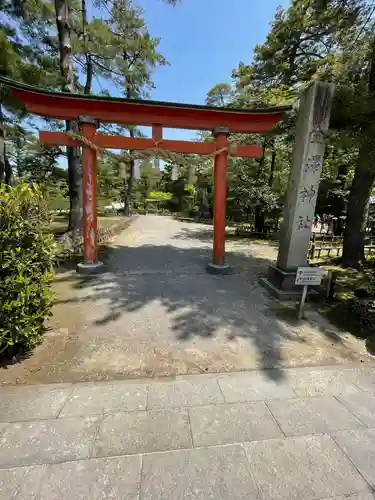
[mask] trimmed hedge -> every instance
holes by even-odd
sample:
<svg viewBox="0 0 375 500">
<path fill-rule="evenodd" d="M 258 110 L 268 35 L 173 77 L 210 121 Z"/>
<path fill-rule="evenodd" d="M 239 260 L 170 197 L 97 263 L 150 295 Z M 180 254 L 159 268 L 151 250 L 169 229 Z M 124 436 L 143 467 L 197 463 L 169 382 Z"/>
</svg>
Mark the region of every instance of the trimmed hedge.
<svg viewBox="0 0 375 500">
<path fill-rule="evenodd" d="M 55 251 L 55 242 L 52 234 L 45 232 L 45 228 L 50 222 L 47 206 L 40 191 L 36 185 L 20 184 L 14 188 L 0 185 L 0 354 L 13 347 L 28 349 L 40 343 L 43 332 L 44 321 L 51 313 L 53 294 L 50 287 L 53 277 L 53 266 Z"/>
</svg>

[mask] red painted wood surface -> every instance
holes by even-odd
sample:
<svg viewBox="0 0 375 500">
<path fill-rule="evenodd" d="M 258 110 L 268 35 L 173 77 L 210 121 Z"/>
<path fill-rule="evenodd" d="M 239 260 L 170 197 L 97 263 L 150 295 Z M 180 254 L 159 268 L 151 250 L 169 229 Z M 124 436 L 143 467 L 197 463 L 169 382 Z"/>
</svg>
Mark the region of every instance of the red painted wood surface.
<svg viewBox="0 0 375 500">
<path fill-rule="evenodd" d="M 97 259 L 97 221 L 96 198 L 96 159 L 97 155 L 95 150 L 87 146 L 83 145 L 82 152 L 82 173 L 83 217 L 84 254 L 84 264 L 96 263 Z M 92 140 L 96 132 L 96 125 L 91 123 L 82 123 L 82 133 L 88 140 Z"/>
<path fill-rule="evenodd" d="M 159 142 L 161 141 L 163 137 L 163 133 L 162 126 L 159 124 L 153 124 L 152 129 L 152 138 L 155 142 Z"/>
<path fill-rule="evenodd" d="M 141 150 L 155 147 L 156 139 L 132 138 L 117 136 L 109 136 L 98 133 L 90 139 L 95 145 L 101 148 Z M 162 150 L 170 150 L 178 153 L 195 154 L 201 154 L 205 155 L 213 153 L 216 149 L 215 141 L 209 142 L 180 141 L 174 140 L 164 140 L 157 143 L 157 147 Z M 77 147 L 81 145 L 80 141 L 72 139 L 63 132 L 49 132 L 41 131 L 39 135 L 41 143 L 45 145 L 64 145 L 73 147 Z M 233 156 L 250 157 L 258 158 L 262 156 L 262 148 L 257 145 L 239 145 L 230 149 Z"/>
<path fill-rule="evenodd" d="M 215 157 L 214 172 L 214 219 L 213 223 L 214 227 L 213 250 L 213 263 L 217 265 L 221 265 L 225 264 L 225 233 L 226 211 L 227 183 L 227 172 L 228 152 L 224 151 Z M 222 132 L 216 134 L 216 146 L 218 150 L 228 146 L 227 134 Z"/>
<path fill-rule="evenodd" d="M 214 108 L 170 103 L 160 103 L 149 101 L 137 101 L 104 99 L 99 97 L 91 98 L 84 98 L 74 94 L 52 93 L 22 88 L 13 88 L 12 92 L 24 103 L 29 111 L 40 115 L 64 120 L 69 119 L 76 119 L 80 116 L 89 116 L 103 122 L 112 122 L 133 125 L 151 126 L 156 123 L 165 127 L 204 130 L 211 130 L 218 126 L 225 126 L 232 132 L 264 133 L 272 129 L 283 117 L 285 109 L 272 108 L 268 110 L 245 110 Z"/>
</svg>

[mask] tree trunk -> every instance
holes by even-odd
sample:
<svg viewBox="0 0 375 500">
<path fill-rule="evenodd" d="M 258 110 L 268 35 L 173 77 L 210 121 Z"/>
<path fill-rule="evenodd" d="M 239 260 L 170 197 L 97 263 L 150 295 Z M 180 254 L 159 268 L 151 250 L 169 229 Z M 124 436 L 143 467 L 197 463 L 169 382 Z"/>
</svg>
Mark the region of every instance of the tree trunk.
<svg viewBox="0 0 375 500">
<path fill-rule="evenodd" d="M 1 101 L 0 103 L 0 184 L 4 183 L 11 186 L 14 185 L 14 176 L 12 168 L 6 153 L 5 132 L 4 117 L 3 115 Z"/>
<path fill-rule="evenodd" d="M 275 166 L 276 156 L 276 152 L 274 148 L 272 152 L 271 161 L 270 172 L 268 182 L 268 186 L 272 188 L 274 177 Z"/>
<path fill-rule="evenodd" d="M 333 220 L 333 235 L 336 236 L 342 236 L 343 232 L 343 223 L 341 217 L 338 217 Z"/>
<path fill-rule="evenodd" d="M 255 208 L 255 231 L 259 233 L 264 233 L 265 231 L 265 215 L 263 207 L 259 205 L 258 204 Z"/>
<path fill-rule="evenodd" d="M 59 44 L 60 66 L 60 72 L 62 79 L 62 90 L 65 92 L 74 93 L 75 89 L 73 63 L 73 56 L 71 42 L 71 30 L 72 12 L 69 4 L 69 0 L 55 0 L 56 25 L 57 25 Z"/>
<path fill-rule="evenodd" d="M 364 243 L 367 218 L 370 197 L 375 178 L 375 149 L 374 138 L 375 130 L 371 126 L 372 134 L 364 134 L 364 141 L 360 150 L 352 185 L 349 196 L 347 214 L 347 222 L 344 236 L 342 264 L 347 267 L 357 267 L 365 261 L 364 250 Z"/>
<path fill-rule="evenodd" d="M 70 231 L 77 232 L 81 230 L 82 226 L 82 180 L 79 148 L 67 148 L 68 170 L 68 182 L 69 204 L 69 215 L 68 230 Z M 66 125 L 66 130 L 72 130 L 76 132 L 78 131 L 78 125 L 76 121 L 68 122 L 67 120 Z"/>
<path fill-rule="evenodd" d="M 69 204 L 70 209 L 69 214 L 68 231 L 79 232 L 82 228 L 82 180 L 81 159 L 80 150 L 77 148 L 67 148 L 68 172 L 68 182 Z M 71 130 L 78 131 L 78 125 L 76 121 L 67 122 L 67 130 Z"/>
<path fill-rule="evenodd" d="M 5 157 L 4 155 L 5 161 L 5 184 L 9 186 L 13 186 L 14 184 L 14 177 L 13 170 L 5 151 Z"/>
<path fill-rule="evenodd" d="M 266 153 L 268 145 L 267 139 L 265 139 L 263 143 L 263 151 L 262 155 L 259 160 L 258 163 L 256 171 L 256 175 L 258 179 L 261 179 L 264 169 L 265 161 L 266 157 Z"/>
<path fill-rule="evenodd" d="M 131 215 L 132 207 L 132 195 L 134 179 L 134 168 L 135 164 L 134 160 L 130 160 L 130 168 L 128 181 L 126 185 L 126 189 L 124 193 L 124 210 L 123 212 L 125 216 L 129 216 Z M 129 133 L 130 137 L 134 138 L 135 134 L 133 129 L 130 129 Z"/>
<path fill-rule="evenodd" d="M 0 105 L 0 184 L 3 184 L 5 182 L 6 170 L 6 159 L 5 138 L 5 130 L 1 102 Z"/>
<path fill-rule="evenodd" d="M 86 83 L 84 89 L 84 93 L 86 94 L 90 94 L 91 92 L 92 83 L 93 75 L 93 66 L 91 58 L 89 54 L 87 54 L 86 57 L 86 71 L 87 69 L 86 78 Z"/>
<path fill-rule="evenodd" d="M 342 264 L 347 267 L 357 267 L 365 261 L 364 250 L 365 231 L 366 227 L 370 195 L 375 181 L 375 127 L 374 125 L 367 128 L 363 135 L 363 142 L 360 149 L 353 180 L 348 200 L 347 221 L 344 237 Z"/>
<path fill-rule="evenodd" d="M 71 25 L 72 11 L 69 4 L 69 0 L 55 0 L 56 23 L 58 32 L 60 61 L 60 72 L 62 79 L 62 91 L 71 93 L 75 93 L 75 80 L 73 64 L 73 58 L 71 42 Z M 80 154 L 78 148 L 67 148 L 68 170 L 69 197 L 70 201 L 70 209 L 68 231 L 77 231 L 81 229 L 82 221 L 82 194 L 81 177 Z M 66 121 L 66 129 L 77 131 L 78 129 L 76 122 L 70 121 Z"/>
<path fill-rule="evenodd" d="M 86 66 L 86 81 L 84 89 L 84 94 L 90 94 L 92 85 L 93 75 L 93 63 L 89 52 L 88 45 L 87 22 L 87 15 L 86 0 L 82 0 L 82 26 L 85 50 Z"/>
<path fill-rule="evenodd" d="M 128 181 L 126 190 L 124 193 L 124 215 L 127 216 L 131 215 L 132 203 L 132 194 L 134 179 L 134 160 L 130 160 L 130 169 Z M 129 77 L 125 84 L 125 96 L 128 100 L 134 97 L 134 85 Z M 123 60 L 127 65 L 128 71 L 130 71 L 130 65 L 128 61 L 128 57 L 126 52 L 124 50 L 123 56 Z M 131 138 L 135 138 L 135 131 L 134 127 L 129 129 L 129 134 Z"/>
<path fill-rule="evenodd" d="M 134 176 L 134 160 L 130 160 L 130 168 L 128 181 L 126 186 L 126 190 L 124 194 L 124 214 L 125 216 L 129 216 L 131 215 L 132 203 L 132 195 Z"/>
<path fill-rule="evenodd" d="M 367 127 L 362 130 L 362 137 L 363 141 L 361 145 L 348 201 L 347 216 L 347 223 L 344 235 L 342 265 L 349 267 L 357 267 L 365 261 L 364 250 L 364 244 L 370 195 L 375 179 L 375 123 L 370 123 Z M 369 55 L 370 65 L 369 78 L 368 83 L 369 97 L 375 100 L 375 35 L 371 44 L 371 51 Z"/>
</svg>

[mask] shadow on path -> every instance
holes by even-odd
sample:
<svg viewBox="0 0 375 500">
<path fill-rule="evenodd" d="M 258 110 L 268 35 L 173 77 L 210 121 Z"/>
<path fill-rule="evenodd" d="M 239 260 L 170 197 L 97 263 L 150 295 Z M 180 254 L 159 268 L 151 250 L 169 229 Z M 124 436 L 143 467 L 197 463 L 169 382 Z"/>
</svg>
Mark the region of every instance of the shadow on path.
<svg viewBox="0 0 375 500">
<path fill-rule="evenodd" d="M 271 246 L 269 247 L 278 248 L 279 244 L 277 240 L 271 238 L 267 239 L 260 232 L 257 237 L 256 233 L 249 236 L 238 236 L 235 232 L 235 228 L 233 227 L 228 230 L 227 229 L 225 238 L 227 242 L 239 243 L 243 245 L 257 244 Z M 212 227 L 202 225 L 202 227 L 198 229 L 186 228 L 181 228 L 180 232 L 174 236 L 178 240 L 187 240 L 185 241 L 198 240 L 204 242 L 212 242 Z"/>
<path fill-rule="evenodd" d="M 221 343 L 221 351 L 236 365 L 233 344 L 241 340 L 251 345 L 253 355 L 259 359 L 259 369 L 275 368 L 268 372 L 268 376 L 276 380 L 283 378 L 282 366 L 289 365 L 282 353 L 282 347 L 288 344 L 288 355 L 299 357 L 306 347 L 318 340 L 316 330 L 312 338 L 300 329 L 300 325 L 295 318 L 295 311 L 272 300 L 258 283 L 259 277 L 266 269 L 269 260 L 229 251 L 227 255 L 228 262 L 234 266 L 235 272 L 232 276 L 214 276 L 206 273 L 205 266 L 212 256 L 209 248 L 181 248 L 170 245 L 144 245 L 137 247 L 114 246 L 107 248 L 105 258 L 107 272 L 94 278 L 70 277 L 61 276 L 60 280 L 70 279 L 77 292 L 73 298 L 61 299 L 57 302 L 67 304 L 79 301 L 84 312 L 86 304 L 92 304 L 87 311 L 88 328 L 104 328 L 123 336 L 131 342 L 149 342 L 149 350 L 159 341 L 169 344 L 173 351 L 173 344 L 199 346 L 199 339 L 211 340 L 213 348 Z M 337 344 L 348 358 L 358 359 L 358 355 L 352 355 L 338 334 L 328 328 L 318 328 L 324 349 Z M 135 317 L 138 322 L 134 337 L 130 338 L 127 329 Z M 155 338 L 152 333 L 153 328 L 159 332 Z M 161 317 L 160 304 L 166 317 Z M 244 355 L 240 349 L 238 356 Z M 334 361 L 335 353 L 330 358 Z M 201 370 L 211 371 L 206 367 Z"/>
</svg>

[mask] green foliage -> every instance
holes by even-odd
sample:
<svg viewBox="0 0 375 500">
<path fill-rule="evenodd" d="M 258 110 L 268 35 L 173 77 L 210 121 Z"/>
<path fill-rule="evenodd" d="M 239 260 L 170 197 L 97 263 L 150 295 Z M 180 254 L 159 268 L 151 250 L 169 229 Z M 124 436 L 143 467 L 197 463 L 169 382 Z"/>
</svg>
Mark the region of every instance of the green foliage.
<svg viewBox="0 0 375 500">
<path fill-rule="evenodd" d="M 360 283 L 356 288 L 354 292 L 356 296 L 360 298 L 363 297 L 370 297 L 375 298 L 375 274 L 368 274 Z"/>
<path fill-rule="evenodd" d="M 233 90 L 231 85 L 226 83 L 220 83 L 213 86 L 211 90 L 207 93 L 206 102 L 207 105 L 216 106 L 226 106 L 230 104 L 233 98 Z"/>
<path fill-rule="evenodd" d="M 168 201 L 172 199 L 172 194 L 170 193 L 158 191 L 152 191 L 148 193 L 148 199 L 149 199 L 160 201 Z"/>
<path fill-rule="evenodd" d="M 64 193 L 63 189 L 58 185 L 51 185 L 46 192 L 45 195 L 46 202 L 49 210 L 53 211 L 58 210 L 69 210 L 69 201 Z"/>
<path fill-rule="evenodd" d="M 40 342 L 43 331 L 44 320 L 50 315 L 53 297 L 50 287 L 53 276 L 52 269 L 55 245 L 52 235 L 45 232 L 45 227 L 49 220 L 48 211 L 40 190 L 34 185 L 20 184 L 15 188 L 0 186 L 0 344 L 0 352 L 4 352 L 7 348 L 14 346 L 26 348 L 32 348 Z"/>
<path fill-rule="evenodd" d="M 357 32 L 356 27 L 361 24 L 368 14 L 367 9 L 361 9 L 365 2 L 360 0 L 338 1 L 332 1 L 327 9 L 321 10 L 315 10 L 316 0 L 296 0 L 291 3 L 290 7 L 285 9 L 279 8 L 275 15 L 269 32 L 264 43 L 255 47 L 252 65 L 247 66 L 242 63 L 233 75 L 240 80 L 242 89 L 247 90 L 249 86 L 255 93 L 262 92 L 263 87 L 270 88 L 285 87 L 301 89 L 301 84 L 305 84 L 315 77 L 318 70 L 331 63 L 331 56 L 340 52 L 339 44 L 344 37 L 356 36 Z"/>
<path fill-rule="evenodd" d="M 182 208 L 182 212 L 191 217 L 198 215 L 199 210 L 198 209 L 198 201 L 197 190 L 196 186 L 192 185 L 184 185 L 184 192 Z"/>
<path fill-rule="evenodd" d="M 373 124 L 375 105 L 375 25 L 373 0 L 293 0 L 288 8 L 279 8 L 275 15 L 265 42 L 255 47 L 253 59 L 249 65 L 241 62 L 233 74 L 235 89 L 232 106 L 248 106 L 292 104 L 293 108 L 277 131 L 280 135 L 275 142 L 276 160 L 273 165 L 273 171 L 268 180 L 252 179 L 240 176 L 245 181 L 241 186 L 229 183 L 230 199 L 248 199 L 246 205 L 266 206 L 275 202 L 274 194 L 279 194 L 279 201 L 283 201 L 291 160 L 291 152 L 295 136 L 296 114 L 300 96 L 312 80 L 332 81 L 336 86 L 331 122 L 332 132 L 328 138 L 317 211 L 339 217 L 347 213 L 346 234 L 344 241 L 344 259 L 350 265 L 363 261 L 363 236 L 367 218 L 367 200 L 375 179 L 374 157 Z M 263 167 L 270 165 L 270 155 L 265 154 Z M 347 172 L 342 180 L 340 173 L 343 169 Z M 245 160 L 249 168 L 252 162 Z M 263 144 L 269 142 L 266 136 Z M 267 187 L 272 187 L 271 193 Z"/>
<path fill-rule="evenodd" d="M 80 29 L 75 36 L 73 42 L 77 59 L 83 67 L 87 66 L 87 53 L 94 74 L 103 80 L 107 80 L 117 85 L 127 98 L 137 98 L 146 97 L 153 86 L 151 75 L 153 69 L 160 65 L 167 64 L 165 59 L 158 51 L 159 39 L 151 36 L 147 28 L 142 9 L 128 0 L 119 0 L 115 2 L 108 2 L 104 0 L 97 0 L 96 5 L 106 15 L 101 18 L 93 18 L 87 24 L 85 37 L 80 36 Z"/>
<path fill-rule="evenodd" d="M 111 2 L 100 0 L 94 2 L 94 12 L 87 2 L 72 0 L 61 0 L 54 2 L 43 0 L 26 0 L 20 3 L 9 0 L 0 0 L 2 15 L 0 21 L 0 73 L 23 82 L 53 89 L 88 94 L 93 93 L 93 82 L 99 86 L 101 94 L 109 95 L 108 88 L 117 89 L 115 93 L 131 98 L 147 97 L 153 88 L 152 73 L 157 66 L 168 64 L 158 49 L 159 39 L 151 35 L 145 21 L 143 10 L 130 0 Z M 56 192 L 59 199 L 70 196 L 75 213 L 79 212 L 80 175 L 78 158 L 68 154 L 69 171 L 68 190 L 64 181 L 50 183 L 50 176 L 57 158 L 63 152 L 57 149 L 53 151 L 40 148 L 26 130 L 35 125 L 23 107 L 7 90 L 0 88 L 0 129 L 13 130 L 6 138 L 5 148 L 0 144 L 0 171 L 0 183 L 12 173 L 42 186 L 47 198 L 51 192 L 52 205 L 57 206 L 53 199 Z M 101 200 L 119 201 L 126 199 L 127 186 L 118 176 L 118 165 L 114 162 L 104 162 L 98 177 L 98 195 Z M 125 130 L 136 136 L 138 132 L 134 127 L 106 125 L 106 132 L 123 134 Z M 53 120 L 48 120 L 48 126 L 55 130 L 62 125 Z M 62 19 L 54 12 L 58 5 L 66 19 Z M 72 217 L 76 223 L 80 219 Z"/>
<path fill-rule="evenodd" d="M 123 181 L 120 177 L 119 172 L 119 163 L 115 161 L 111 156 L 103 155 L 97 166 L 97 195 L 99 203 L 105 202 L 106 205 L 120 200 L 121 196 L 121 191 L 123 187 Z"/>
</svg>

